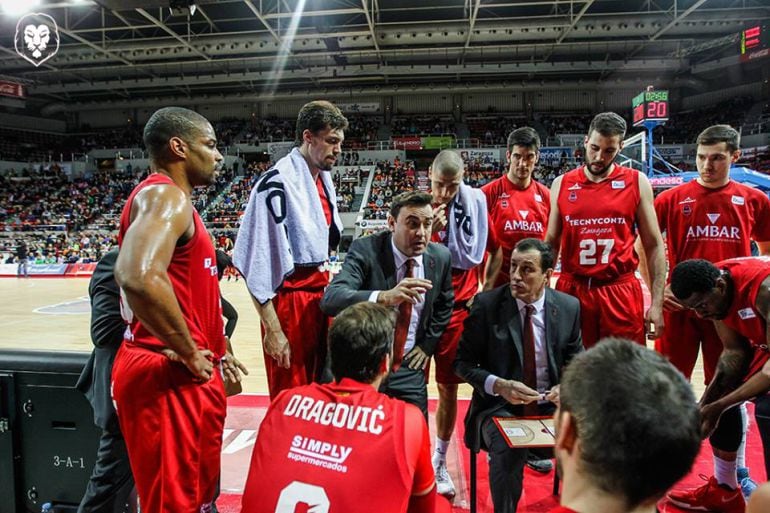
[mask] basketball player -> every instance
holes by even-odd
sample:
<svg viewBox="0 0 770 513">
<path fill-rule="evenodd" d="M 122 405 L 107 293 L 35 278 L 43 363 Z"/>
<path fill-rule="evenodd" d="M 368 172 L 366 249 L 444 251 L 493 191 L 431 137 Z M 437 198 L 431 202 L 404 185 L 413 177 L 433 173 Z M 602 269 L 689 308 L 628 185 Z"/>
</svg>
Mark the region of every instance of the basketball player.
<svg viewBox="0 0 770 513">
<path fill-rule="evenodd" d="M 691 259 L 680 263 L 673 269 L 671 277 L 671 291 L 681 305 L 694 311 L 699 317 L 713 321 L 723 345 L 716 372 L 700 399 L 701 425 L 702 437 L 709 437 L 714 456 L 714 475 L 702 486 L 694 489 L 673 491 L 668 494 L 669 500 L 676 505 L 687 509 L 725 513 L 744 513 L 745 503 L 736 479 L 736 459 L 743 429 L 743 419 L 738 405 L 751 398 L 755 404 L 755 417 L 763 445 L 766 473 L 770 468 L 770 392 L 770 375 L 767 363 L 769 358 L 767 321 L 770 316 L 770 257 L 750 257 L 730 259 L 715 263 L 700 259 Z"/>
<path fill-rule="evenodd" d="M 115 278 L 121 289 L 123 316 L 130 325 L 114 362 L 112 390 L 121 429 L 124 435 L 142 511 L 210 511 L 220 471 L 221 447 L 226 404 L 219 360 L 226 353 L 214 248 L 199 215 L 191 204 L 192 187 L 212 184 L 223 162 L 213 129 L 206 119 L 193 111 L 176 107 L 159 109 L 149 118 L 144 130 L 144 142 L 149 152 L 153 173 L 133 190 L 122 212 L 119 233 L 120 252 L 115 266 Z"/>
<path fill-rule="evenodd" d="M 750 240 L 756 240 L 761 254 L 770 253 L 770 214 L 770 199 L 762 192 L 730 179 L 730 166 L 740 158 L 739 144 L 740 134 L 729 125 L 714 125 L 704 130 L 697 138 L 696 162 L 699 175 L 697 179 L 662 192 L 655 200 L 654 204 L 660 229 L 667 234 L 668 266 L 672 269 L 681 261 L 698 258 L 715 262 L 731 258 L 751 256 Z M 663 354 L 689 379 L 698 356 L 699 346 L 703 351 L 706 385 L 712 380 L 722 346 L 712 321 L 701 319 L 678 303 L 671 292 L 666 286 L 664 297 L 664 310 L 665 328 L 660 338 L 656 340 L 656 349 Z"/>
<path fill-rule="evenodd" d="M 580 299 L 582 317 L 581 328 L 585 347 L 590 348 L 605 336 L 617 336 L 645 344 L 645 324 L 649 335 L 656 339 L 663 327 L 662 304 L 666 269 L 664 247 L 654 210 L 652 189 L 646 175 L 614 163 L 622 148 L 626 127 L 624 119 L 610 111 L 594 116 L 585 139 L 585 165 L 556 178 L 551 188 L 551 210 L 546 240 L 557 249 L 561 247 L 562 273 L 555 288 Z M 638 233 L 646 255 L 652 283 L 652 304 L 645 316 L 641 286 L 635 274 L 639 259 L 633 246 Z"/>
<path fill-rule="evenodd" d="M 699 175 L 697 179 L 663 192 L 655 199 L 655 209 L 661 231 L 667 233 L 668 266 L 671 270 L 680 262 L 690 259 L 705 259 L 713 262 L 751 255 L 750 240 L 756 240 L 761 254 L 768 254 L 770 247 L 770 200 L 763 192 L 730 180 L 730 167 L 740 156 L 738 131 L 727 125 L 714 125 L 704 130 L 697 138 L 696 163 Z M 677 302 L 667 286 L 664 295 L 664 310 L 665 328 L 661 337 L 656 340 L 656 349 L 663 354 L 690 380 L 700 347 L 703 352 L 703 361 L 706 386 L 711 382 L 723 347 L 712 321 L 700 318 Z M 742 492 L 747 497 L 756 485 L 749 479 L 745 459 L 745 431 L 736 464 Z M 744 407 L 744 430 L 747 424 Z"/>
<path fill-rule="evenodd" d="M 329 250 L 337 248 L 343 228 L 338 212 L 335 190 L 329 173 L 339 156 L 348 122 L 339 109 L 327 101 L 314 101 L 302 106 L 296 124 L 296 147 L 259 178 L 254 186 L 238 234 L 233 255 L 234 263 L 244 277 L 262 323 L 265 360 L 270 397 L 274 398 L 281 390 L 321 380 L 326 358 L 325 343 L 328 319 L 320 310 L 319 304 L 329 280 L 328 271 L 321 270 L 329 255 Z"/>
<path fill-rule="evenodd" d="M 416 406 L 386 396 L 376 390 L 391 366 L 395 320 L 391 308 L 368 302 L 359 302 L 345 309 L 334 320 L 328 336 L 331 366 L 336 382 L 328 384 L 310 384 L 281 392 L 272 403 L 260 427 L 243 496 L 242 511 L 247 512 L 280 511 L 295 512 L 300 504 L 312 511 L 434 512 L 436 498 L 434 478 L 431 466 L 429 433 L 421 412 Z"/>
<path fill-rule="evenodd" d="M 434 218 L 432 230 L 432 242 L 446 245 L 450 251 L 452 268 L 452 283 L 455 300 L 450 320 L 439 341 L 434 356 L 436 364 L 435 374 L 439 395 L 436 417 L 436 436 L 433 460 L 438 493 L 447 496 L 455 496 L 455 488 L 446 466 L 446 455 L 454 429 L 457 412 L 457 385 L 463 381 L 452 370 L 464 321 L 468 315 L 468 305 L 479 289 L 480 268 L 487 246 L 488 232 L 493 233 L 488 216 L 486 199 L 482 192 L 463 183 L 464 163 L 458 154 L 451 150 L 442 150 L 434 160 L 430 168 L 431 191 L 434 207 Z M 429 370 L 429 366 L 426 370 L 426 380 Z"/>
<path fill-rule="evenodd" d="M 555 414 L 556 438 L 554 450 L 563 484 L 560 507 L 550 513 L 655 513 L 657 503 L 671 486 L 689 472 L 700 449 L 699 416 L 691 387 L 677 370 L 657 353 L 623 339 L 607 339 L 594 348 L 576 356 L 566 369 L 560 385 L 560 404 Z"/>
<path fill-rule="evenodd" d="M 536 238 L 541 240 L 545 237 L 550 210 L 550 192 L 548 188 L 533 179 L 532 174 L 539 160 L 540 138 L 536 130 L 530 127 L 522 127 L 511 132 L 508 138 L 506 155 L 509 163 L 509 169 L 505 175 L 483 186 L 482 190 L 486 196 L 492 224 L 489 231 L 494 232 L 502 249 L 502 254 L 498 255 L 493 252 L 489 260 L 485 290 L 510 283 L 509 272 L 511 254 L 518 241 L 525 238 Z"/>
</svg>

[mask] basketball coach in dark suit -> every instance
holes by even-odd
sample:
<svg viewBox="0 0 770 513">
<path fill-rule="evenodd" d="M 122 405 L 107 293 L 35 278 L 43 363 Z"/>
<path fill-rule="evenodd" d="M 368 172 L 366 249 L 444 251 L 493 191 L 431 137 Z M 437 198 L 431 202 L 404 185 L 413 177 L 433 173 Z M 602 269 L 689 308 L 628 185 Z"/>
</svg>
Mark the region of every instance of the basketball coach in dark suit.
<svg viewBox="0 0 770 513">
<path fill-rule="evenodd" d="M 554 252 L 550 245 L 538 239 L 523 239 L 515 246 L 510 263 L 510 284 L 477 295 L 470 314 L 465 323 L 454 366 L 456 373 L 474 387 L 472 402 L 465 420 L 467 446 L 473 447 L 473 437 L 481 437 L 482 446 L 488 450 L 490 458 L 490 486 L 495 513 L 515 512 L 522 490 L 523 470 L 528 454 L 528 449 L 510 449 L 491 418 L 495 417 L 551 415 L 555 408 L 562 371 L 575 355 L 583 351 L 580 329 L 580 312 L 578 299 L 548 287 L 554 264 Z"/>
<path fill-rule="evenodd" d="M 398 317 L 394 337 L 394 353 L 391 373 L 380 387 L 380 391 L 418 406 L 427 418 L 427 394 L 424 369 L 449 321 L 452 311 L 454 294 L 452 289 L 450 254 L 446 247 L 430 242 L 433 220 L 432 195 L 417 191 L 399 194 L 393 199 L 388 217 L 389 230 L 355 240 L 351 245 L 340 272 L 327 288 L 320 306 L 326 314 L 333 316 L 354 303 L 370 301 L 398 308 Z"/>
<path fill-rule="evenodd" d="M 126 324 L 121 315 L 120 306 L 120 290 L 114 278 L 114 269 L 119 250 L 115 248 L 104 255 L 96 266 L 89 284 L 89 294 L 91 302 L 91 338 L 95 347 L 75 387 L 84 393 L 91 404 L 94 412 L 94 422 L 102 431 L 95 465 L 84 496 L 78 509 L 79 513 L 102 513 L 133 512 L 137 511 L 133 476 L 129 464 L 128 455 L 110 393 L 112 367 L 115 356 L 123 340 Z"/>
</svg>

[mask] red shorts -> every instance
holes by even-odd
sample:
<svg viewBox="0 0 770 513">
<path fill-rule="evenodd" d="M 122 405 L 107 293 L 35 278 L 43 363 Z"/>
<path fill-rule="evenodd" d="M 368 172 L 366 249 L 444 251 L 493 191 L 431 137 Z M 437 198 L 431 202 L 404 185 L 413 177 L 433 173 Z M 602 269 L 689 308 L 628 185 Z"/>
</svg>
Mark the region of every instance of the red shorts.
<svg viewBox="0 0 770 513">
<path fill-rule="evenodd" d="M 117 353 L 112 372 L 112 393 L 116 406 L 121 430 L 125 439 L 130 464 L 143 511 L 154 512 L 184 511 L 189 512 L 206 511 L 215 495 L 220 472 L 222 438 L 226 408 L 226 402 L 221 374 L 216 368 L 212 379 L 206 383 L 194 383 L 192 375 L 183 364 L 172 362 L 165 356 L 157 352 L 123 344 Z"/>
<path fill-rule="evenodd" d="M 433 357 L 436 363 L 435 374 L 436 382 L 440 384 L 457 384 L 465 382 L 455 374 L 453 368 L 453 363 L 455 359 L 458 345 L 463 331 L 464 320 L 470 315 L 466 307 L 453 309 L 449 323 L 439 341 Z M 427 385 L 430 368 L 430 360 L 429 358 L 425 371 Z"/>
<path fill-rule="evenodd" d="M 320 302 L 323 296 L 323 290 L 311 291 L 296 289 L 280 289 L 272 301 L 283 331 L 289 342 L 291 351 L 290 369 L 286 369 L 279 366 L 275 360 L 265 352 L 264 356 L 269 392 L 272 401 L 282 390 L 319 381 L 322 374 L 326 359 L 327 335 L 330 320 L 320 309 Z M 266 334 L 262 326 L 262 337 Z"/>
<path fill-rule="evenodd" d="M 646 344 L 644 325 L 644 304 L 641 286 L 636 276 L 632 273 L 612 282 L 599 285 L 584 278 L 561 275 L 556 284 L 556 289 L 578 298 L 581 309 L 581 328 L 583 345 L 587 349 L 593 347 L 600 339 L 611 336 L 626 338 L 642 345 Z"/>
<path fill-rule="evenodd" d="M 723 346 L 712 321 L 699 318 L 693 313 L 689 311 L 664 311 L 664 318 L 665 324 L 662 336 L 655 341 L 655 349 L 668 358 L 675 367 L 689 380 L 697 360 L 699 349 L 702 347 L 705 384 L 709 384 L 714 375 Z"/>
</svg>

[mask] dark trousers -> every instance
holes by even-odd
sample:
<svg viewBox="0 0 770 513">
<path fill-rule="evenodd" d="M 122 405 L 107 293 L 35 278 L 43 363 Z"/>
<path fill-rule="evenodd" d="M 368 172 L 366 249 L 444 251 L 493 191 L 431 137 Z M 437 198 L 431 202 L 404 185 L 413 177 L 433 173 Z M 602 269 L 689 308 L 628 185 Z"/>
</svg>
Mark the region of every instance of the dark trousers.
<svg viewBox="0 0 770 513">
<path fill-rule="evenodd" d="M 133 478 L 130 467 L 124 439 L 115 422 L 115 427 L 103 430 L 101 437 L 95 465 L 84 496 L 78 509 L 78 513 L 133 513 L 137 512 L 136 503 L 136 495 Z"/>
<path fill-rule="evenodd" d="M 416 405 L 422 411 L 427 423 L 428 415 L 427 387 L 425 381 L 425 375 L 423 370 L 417 370 L 409 369 L 406 365 L 402 365 L 398 370 L 389 374 L 381 384 L 379 391 L 391 397 Z"/>
<path fill-rule="evenodd" d="M 504 437 L 491 417 L 484 420 L 481 431 L 482 431 L 483 442 L 487 449 L 489 457 L 489 475 L 490 489 L 495 513 L 515 513 L 523 488 L 523 471 L 528 457 L 531 453 L 538 459 L 547 459 L 553 457 L 553 450 L 549 448 L 517 449 L 510 448 Z M 553 412 L 553 407 L 548 405 L 541 407 L 541 414 L 546 415 Z"/>
<path fill-rule="evenodd" d="M 740 445 L 743 428 L 743 423 L 739 407 L 735 406 L 724 411 L 719 420 L 717 427 L 710 438 L 711 445 L 718 449 L 731 452 L 737 451 Z M 755 418 L 760 436 L 762 441 L 766 476 L 770 478 L 770 394 L 761 396 L 753 400 L 755 407 Z"/>
</svg>

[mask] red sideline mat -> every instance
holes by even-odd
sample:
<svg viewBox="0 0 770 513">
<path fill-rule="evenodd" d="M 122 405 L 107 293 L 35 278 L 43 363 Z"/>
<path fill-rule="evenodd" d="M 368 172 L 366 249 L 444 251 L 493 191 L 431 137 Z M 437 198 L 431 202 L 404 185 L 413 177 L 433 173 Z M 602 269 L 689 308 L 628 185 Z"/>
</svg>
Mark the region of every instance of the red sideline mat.
<svg viewBox="0 0 770 513">
<path fill-rule="evenodd" d="M 247 475 L 251 454 L 259 426 L 269 403 L 268 397 L 261 395 L 240 395 L 229 398 L 227 417 L 223 439 L 221 488 L 222 494 L 217 501 L 218 510 L 223 513 L 239 513 L 241 496 Z M 466 512 L 470 507 L 469 484 L 469 455 L 462 443 L 464 416 L 470 400 L 459 400 L 456 431 L 448 452 L 448 468 L 457 489 L 457 495 L 454 500 L 454 513 Z M 538 513 L 547 512 L 557 505 L 557 498 L 552 495 L 553 473 L 541 475 L 525 467 L 524 492 L 517 510 L 521 513 Z M 765 480 L 761 442 L 753 420 L 753 407 L 749 403 L 750 430 L 747 445 L 747 460 L 753 478 L 759 483 Z M 676 487 L 698 486 L 703 483 L 698 474 L 713 475 L 710 445 L 705 441 L 693 469 Z M 489 494 L 487 458 L 484 452 L 477 457 L 478 477 L 478 513 L 489 513 L 493 511 Z M 429 400 L 431 439 L 434 440 L 436 400 Z M 660 513 L 678 513 L 683 511 L 663 501 L 660 505 Z"/>
</svg>

